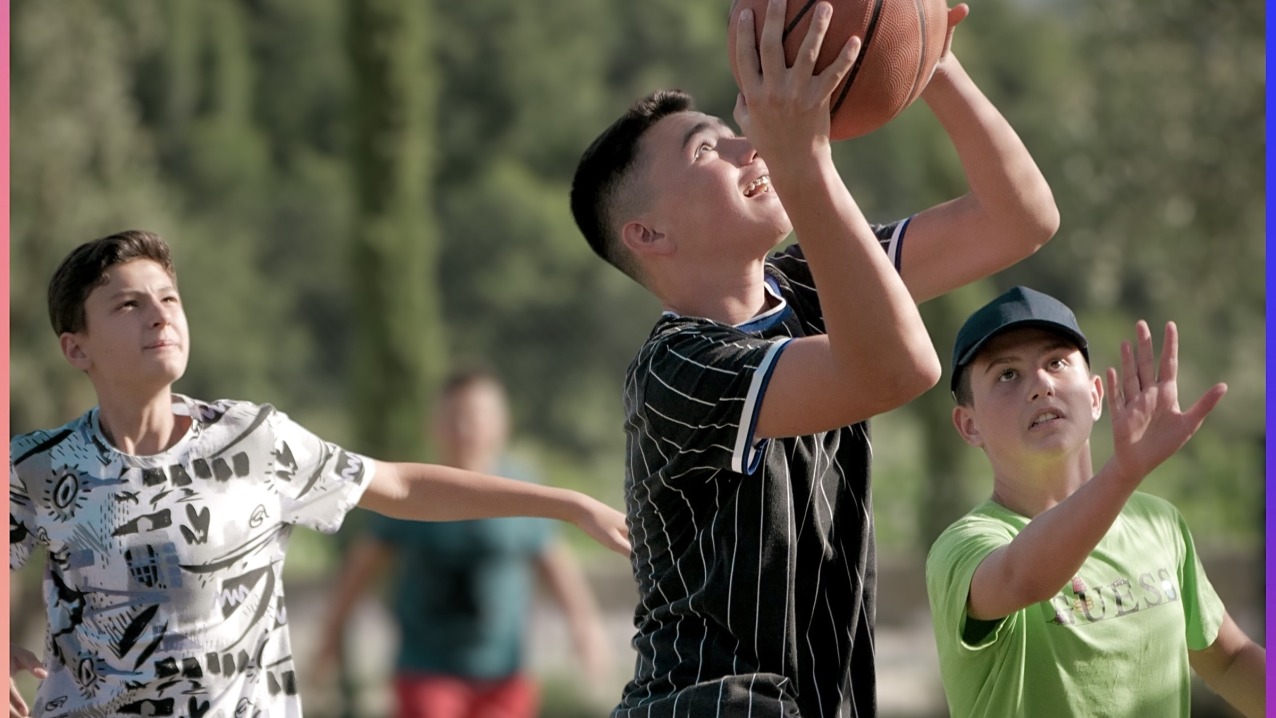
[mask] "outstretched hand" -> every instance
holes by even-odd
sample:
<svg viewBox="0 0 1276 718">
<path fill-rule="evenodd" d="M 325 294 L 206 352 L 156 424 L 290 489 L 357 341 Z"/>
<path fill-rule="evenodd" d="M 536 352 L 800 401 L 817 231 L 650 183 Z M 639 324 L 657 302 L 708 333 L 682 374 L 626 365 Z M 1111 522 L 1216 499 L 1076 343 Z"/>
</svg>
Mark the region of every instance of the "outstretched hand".
<svg viewBox="0 0 1276 718">
<path fill-rule="evenodd" d="M 43 668 L 41 659 L 30 651 L 10 643 L 10 718 L 24 717 L 31 715 L 27 705 L 20 694 L 12 678 L 17 673 L 24 671 L 30 671 L 36 678 L 43 679 L 47 677 L 47 671 Z"/>
<path fill-rule="evenodd" d="M 1220 383 L 1213 386 L 1185 412 L 1180 411 L 1177 386 L 1178 338 L 1176 324 L 1167 322 L 1159 369 L 1156 365 L 1150 330 L 1145 320 L 1136 324 L 1136 348 L 1127 341 L 1122 343 L 1120 382 L 1115 368 L 1107 369 L 1107 403 L 1111 413 L 1114 447 L 1113 461 L 1123 477 L 1139 482 L 1157 466 L 1172 455 L 1190 439 L 1226 392 L 1227 384 Z"/>
<path fill-rule="evenodd" d="M 787 66 L 783 42 L 787 0 L 769 0 L 761 34 L 755 46 L 755 19 L 751 10 L 744 9 L 737 24 L 736 60 L 741 88 L 733 115 L 743 134 L 748 137 L 765 161 L 795 152 L 809 153 L 815 144 L 828 145 L 830 130 L 830 95 L 852 66 L 861 46 L 860 38 L 851 36 L 831 64 L 818 73 L 813 71 L 832 16 L 832 6 L 826 1 L 817 2 L 812 20 L 792 66 Z"/>
<path fill-rule="evenodd" d="M 628 558 L 631 551 L 625 519 L 625 514 L 590 497 L 584 496 L 581 515 L 574 522 L 589 535 L 605 547 Z"/>
</svg>

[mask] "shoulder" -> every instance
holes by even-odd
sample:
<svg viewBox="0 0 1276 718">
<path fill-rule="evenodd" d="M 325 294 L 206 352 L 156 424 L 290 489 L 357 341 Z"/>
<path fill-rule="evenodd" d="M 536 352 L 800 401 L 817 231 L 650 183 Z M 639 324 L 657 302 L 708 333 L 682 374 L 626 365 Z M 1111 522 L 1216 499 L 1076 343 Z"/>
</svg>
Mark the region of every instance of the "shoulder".
<svg viewBox="0 0 1276 718">
<path fill-rule="evenodd" d="M 88 434 L 87 429 L 93 409 L 57 428 L 37 430 L 14 436 L 10 441 L 10 462 L 13 468 L 37 455 L 48 452 L 56 448 L 81 443 Z"/>
<path fill-rule="evenodd" d="M 1158 515 L 1178 517 L 1180 513 L 1176 506 L 1166 499 L 1141 491 L 1135 491 L 1127 502 L 1126 508 L 1150 515 Z"/>
<path fill-rule="evenodd" d="M 927 565 L 943 562 L 951 556 L 973 550 L 988 552 L 1014 539 L 1023 526 L 1010 514 L 991 501 L 987 501 L 973 509 L 946 528 L 933 543 L 927 557 Z"/>
</svg>

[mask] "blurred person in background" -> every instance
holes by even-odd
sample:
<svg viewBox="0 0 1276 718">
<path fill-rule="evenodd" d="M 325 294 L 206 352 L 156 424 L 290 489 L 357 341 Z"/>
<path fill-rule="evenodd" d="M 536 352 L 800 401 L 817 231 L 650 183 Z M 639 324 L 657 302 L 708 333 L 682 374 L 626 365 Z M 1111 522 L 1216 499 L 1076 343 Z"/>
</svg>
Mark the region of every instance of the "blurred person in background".
<svg viewBox="0 0 1276 718">
<path fill-rule="evenodd" d="M 538 714 L 539 690 L 525 666 L 529 616 L 533 601 L 533 573 L 540 578 L 563 611 L 582 670 L 580 684 L 594 688 L 606 684 L 610 658 L 595 600 L 566 543 L 554 535 L 552 525 L 542 520 L 520 518 L 427 524 L 375 517 L 347 553 L 343 570 L 332 592 L 315 665 L 319 675 L 330 674 L 343 649 L 345 629 L 361 595 L 392 565 L 394 576 L 390 602 L 400 638 L 394 671 L 397 718 L 532 718 Z M 477 369 L 455 374 L 445 382 L 430 426 L 440 464 L 526 480 L 533 477 L 507 457 L 509 415 L 505 389 L 493 373 Z"/>
<path fill-rule="evenodd" d="M 964 441 L 985 451 L 993 476 L 991 497 L 945 530 L 931 548 L 925 569 L 944 689 L 954 718 L 1104 715 L 1114 718 L 1187 717 L 1191 711 L 1190 671 L 1250 718 L 1264 715 L 1265 652 L 1235 624 L 1206 575 L 1187 524 L 1171 503 L 1137 490 L 1150 473 L 1190 439 L 1227 390 L 1218 383 L 1184 412 L 1177 401 L 1178 334 L 1173 322 L 1166 325 L 1160 365 L 1156 366 L 1150 329 L 1138 321 L 1135 345 L 1121 344 L 1121 372 L 1108 368 L 1106 384 L 1090 371 L 1088 345 L 1071 309 L 1051 296 L 1016 286 L 974 313 L 959 331 L 952 358 L 953 423 Z M 1114 455 L 1095 473 L 1089 442 L 1106 396 L 1111 416 Z"/>
<path fill-rule="evenodd" d="M 190 335 L 168 244 L 155 233 L 130 230 L 85 243 L 65 256 L 49 283 L 47 309 L 65 359 L 91 381 L 99 404 L 65 426 L 16 436 L 10 443 L 10 567 L 18 571 L 38 549 L 47 552 L 43 589 L 47 623 L 44 659 L 10 642 L 10 716 L 45 715 L 63 718 L 111 715 L 289 717 L 301 716 L 282 580 L 285 553 L 294 525 L 334 533 L 354 505 L 403 519 L 432 521 L 527 515 L 569 519 L 612 550 L 629 553 L 623 514 L 583 494 L 431 464 L 388 463 L 355 454 L 317 437 L 268 404 L 231 400 L 204 402 L 171 391 L 188 366 Z M 13 673 L 29 669 L 41 681 L 30 710 L 14 684 Z"/>
</svg>

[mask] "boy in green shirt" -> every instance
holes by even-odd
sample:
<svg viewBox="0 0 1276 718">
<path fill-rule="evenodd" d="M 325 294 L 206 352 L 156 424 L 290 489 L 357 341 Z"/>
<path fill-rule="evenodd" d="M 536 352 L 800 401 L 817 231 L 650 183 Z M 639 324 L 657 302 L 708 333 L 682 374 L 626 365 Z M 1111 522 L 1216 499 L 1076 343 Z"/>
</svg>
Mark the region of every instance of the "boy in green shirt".
<svg viewBox="0 0 1276 718">
<path fill-rule="evenodd" d="M 974 313 L 959 332 L 953 357 L 954 424 L 965 442 L 984 449 L 994 474 L 993 496 L 940 534 L 927 559 L 926 576 L 945 692 L 953 716 L 1189 716 L 1191 669 L 1247 717 L 1264 715 L 1265 649 L 1251 641 L 1232 620 L 1207 579 L 1183 519 L 1170 503 L 1135 490 L 1150 472 L 1187 442 L 1227 390 L 1218 383 L 1184 413 L 1177 401 L 1177 329 L 1167 322 L 1160 366 L 1156 366 L 1149 327 L 1143 320 L 1136 325 L 1137 347 L 1122 343 L 1120 374 L 1108 368 L 1106 383 L 1089 372 L 1087 343 L 1070 309 L 1054 298 L 1017 286 Z M 1102 411 L 1105 389 L 1113 428 L 1114 456 L 1095 473 L 1088 438 Z"/>
</svg>

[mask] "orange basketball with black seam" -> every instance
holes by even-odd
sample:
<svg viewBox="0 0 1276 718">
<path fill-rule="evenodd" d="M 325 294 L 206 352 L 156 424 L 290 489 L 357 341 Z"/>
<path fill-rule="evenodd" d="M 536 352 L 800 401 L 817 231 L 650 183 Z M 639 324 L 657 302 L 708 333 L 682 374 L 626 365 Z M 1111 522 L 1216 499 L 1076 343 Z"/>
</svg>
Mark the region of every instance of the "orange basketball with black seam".
<svg viewBox="0 0 1276 718">
<path fill-rule="evenodd" d="M 830 98 L 831 140 L 843 140 L 862 136 L 884 125 L 915 101 L 927 84 L 940 57 L 947 33 L 947 6 L 944 0 L 829 0 L 833 11 L 815 67 L 816 72 L 823 70 L 838 54 L 851 36 L 860 36 L 862 44 L 858 57 Z M 787 65 L 792 66 L 813 17 L 817 0 L 788 0 L 783 41 Z M 737 30 L 740 11 L 746 8 L 754 10 L 755 47 L 765 23 L 767 0 L 734 0 L 729 15 L 728 44 L 732 72 L 738 86 L 740 78 L 735 59 Z"/>
</svg>

